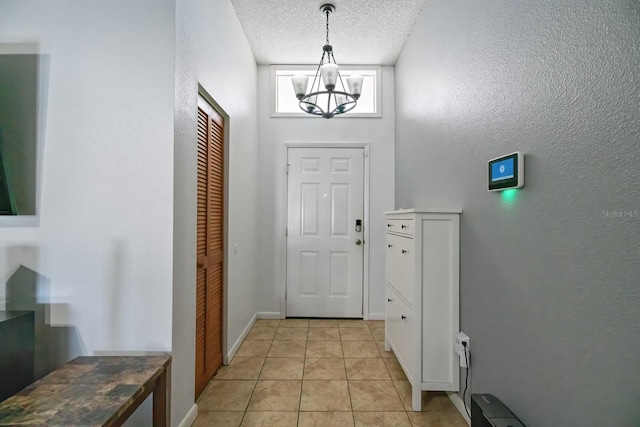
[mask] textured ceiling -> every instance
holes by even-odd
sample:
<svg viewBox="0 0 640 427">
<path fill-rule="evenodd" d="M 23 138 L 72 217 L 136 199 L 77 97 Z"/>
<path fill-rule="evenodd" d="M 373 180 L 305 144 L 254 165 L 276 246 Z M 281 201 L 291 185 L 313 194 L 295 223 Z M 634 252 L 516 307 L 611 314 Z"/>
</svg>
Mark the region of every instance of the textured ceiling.
<svg viewBox="0 0 640 427">
<path fill-rule="evenodd" d="M 426 0 L 340 0 L 332 1 L 310 0 L 232 0 L 237 15 L 252 48 L 256 61 L 260 64 L 314 64 L 319 62 L 325 40 L 326 17 L 320 10 L 320 5 L 330 2 L 336 5 L 336 11 L 330 15 L 330 42 L 334 48 L 334 55 L 338 64 L 353 64 L 390 65 L 394 64 L 416 19 Z"/>
</svg>

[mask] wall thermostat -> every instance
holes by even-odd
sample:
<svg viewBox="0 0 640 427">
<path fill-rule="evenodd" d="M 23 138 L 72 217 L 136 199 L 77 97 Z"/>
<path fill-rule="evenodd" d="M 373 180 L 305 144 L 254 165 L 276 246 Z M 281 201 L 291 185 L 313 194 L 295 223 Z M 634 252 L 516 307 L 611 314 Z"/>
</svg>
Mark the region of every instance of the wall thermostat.
<svg viewBox="0 0 640 427">
<path fill-rule="evenodd" d="M 488 163 L 488 191 L 497 191 L 514 188 L 522 188 L 524 185 L 524 155 L 518 151 L 514 153 L 490 160 Z"/>
</svg>

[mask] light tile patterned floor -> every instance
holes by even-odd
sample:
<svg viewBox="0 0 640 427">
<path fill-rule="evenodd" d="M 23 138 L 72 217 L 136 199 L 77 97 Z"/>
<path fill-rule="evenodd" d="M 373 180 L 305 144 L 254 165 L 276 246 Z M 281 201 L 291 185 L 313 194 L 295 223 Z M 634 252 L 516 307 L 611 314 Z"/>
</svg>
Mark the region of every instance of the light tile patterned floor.
<svg viewBox="0 0 640 427">
<path fill-rule="evenodd" d="M 467 427 L 466 423 L 446 395 L 438 392 L 423 392 L 423 412 L 412 412 L 410 385 L 393 353 L 384 351 L 384 321 L 374 321 L 326 319 L 286 319 L 282 320 L 258 320 L 250 332 L 230 365 L 221 368 L 198 400 L 199 414 L 194 427 L 236 427 L 240 426 L 311 427 L 374 426 Z"/>
</svg>

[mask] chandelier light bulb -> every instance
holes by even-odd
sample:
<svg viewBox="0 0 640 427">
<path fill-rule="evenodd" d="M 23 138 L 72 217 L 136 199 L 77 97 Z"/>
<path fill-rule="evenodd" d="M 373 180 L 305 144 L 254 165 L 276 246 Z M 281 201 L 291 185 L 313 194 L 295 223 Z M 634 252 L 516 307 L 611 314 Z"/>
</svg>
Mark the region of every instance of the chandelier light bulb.
<svg viewBox="0 0 640 427">
<path fill-rule="evenodd" d="M 306 107 L 306 108 L 309 113 L 312 113 L 315 109 L 315 105 L 317 105 L 317 101 L 318 95 L 312 95 L 307 99 L 308 103 L 313 104 L 311 105 L 307 104 Z"/>
<path fill-rule="evenodd" d="M 347 84 L 349 88 L 350 93 L 357 99 L 361 96 L 363 81 L 363 76 L 359 75 L 353 75 L 348 77 L 347 78 Z"/>
<path fill-rule="evenodd" d="M 299 74 L 292 76 L 292 82 L 297 99 L 301 99 L 306 93 L 309 78 L 306 75 Z"/>
<path fill-rule="evenodd" d="M 320 69 L 326 90 L 328 91 L 332 91 L 335 89 L 338 73 L 339 67 L 334 63 L 326 63 L 321 66 Z"/>
</svg>

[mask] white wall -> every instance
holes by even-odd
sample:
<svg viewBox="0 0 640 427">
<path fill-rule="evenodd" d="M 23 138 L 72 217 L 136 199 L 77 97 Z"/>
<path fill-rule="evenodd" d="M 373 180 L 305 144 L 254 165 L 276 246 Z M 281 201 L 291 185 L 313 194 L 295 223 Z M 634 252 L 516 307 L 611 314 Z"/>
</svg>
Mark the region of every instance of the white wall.
<svg viewBox="0 0 640 427">
<path fill-rule="evenodd" d="M 174 356 L 173 411 L 172 418 L 176 424 L 194 404 L 195 282 L 196 159 L 196 123 L 198 82 L 200 83 L 229 116 L 228 219 L 228 246 L 225 253 L 228 286 L 227 290 L 228 306 L 226 312 L 228 331 L 226 338 L 227 350 L 231 349 L 257 310 L 256 275 L 257 159 L 257 90 L 256 63 L 230 1 L 196 1 L 178 0 L 176 11 L 176 104 L 174 261 L 173 352 Z M 237 253 L 231 250 L 236 244 Z"/>
<path fill-rule="evenodd" d="M 280 313 L 281 287 L 285 280 L 284 255 L 285 241 L 284 236 L 286 188 L 285 159 L 286 151 L 284 147 L 286 143 L 309 143 L 313 142 L 332 143 L 349 142 L 370 144 L 370 224 L 368 224 L 370 236 L 370 275 L 369 314 L 384 314 L 384 218 L 382 212 L 393 209 L 394 205 L 394 84 L 393 67 L 382 67 L 382 118 L 349 118 L 343 117 L 326 120 L 319 117 L 297 118 L 270 117 L 273 99 L 271 95 L 271 66 L 261 65 L 258 69 L 259 126 L 260 130 L 258 176 L 258 213 L 259 278 L 260 312 Z"/>
<path fill-rule="evenodd" d="M 49 58 L 47 98 L 39 108 L 46 109 L 41 225 L 36 228 L 14 228 L 9 224 L 0 230 L 3 255 L 0 265 L 0 277 L 5 279 L 22 263 L 50 279 L 53 305 L 51 314 L 53 323 L 74 325 L 78 329 L 87 353 L 97 350 L 170 350 L 171 320 L 167 314 L 171 306 L 171 266 L 173 87 L 173 1 L 141 1 L 133 3 L 127 1 L 74 3 L 72 7 L 33 0 L 29 1 L 3 1 L 0 16 L 0 44 L 32 43 Z"/>
<path fill-rule="evenodd" d="M 171 351 L 171 337 L 174 72 L 174 2 L 169 0 L 58 2 L 31 0 L 5 0 L 0 7 L 0 46 L 16 51 L 25 43 L 43 54 L 47 64 L 39 113 L 47 121 L 38 125 L 38 139 L 43 145 L 41 200 L 38 225 L 27 227 L 17 217 L 15 222 L 5 221 L 0 229 L 0 290 L 4 293 L 4 283 L 22 263 L 48 279 L 51 305 L 51 326 L 70 325 L 80 341 L 78 353 L 91 354 L 95 351 Z"/>
<path fill-rule="evenodd" d="M 472 360 L 471 393 L 493 393 L 515 412 L 527 426 L 637 426 L 640 419 L 640 356 L 640 292 L 638 287 L 640 226 L 640 147 L 638 140 L 640 125 L 640 3 L 611 0 L 519 2 L 481 0 L 430 0 L 425 5 L 396 65 L 396 200 L 399 205 L 425 207 L 461 207 L 461 328 L 470 336 Z M 525 187 L 512 199 L 487 191 L 487 160 L 515 151 L 525 152 Z"/>
</svg>

